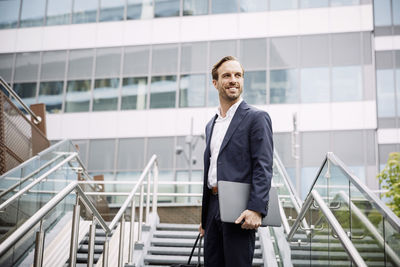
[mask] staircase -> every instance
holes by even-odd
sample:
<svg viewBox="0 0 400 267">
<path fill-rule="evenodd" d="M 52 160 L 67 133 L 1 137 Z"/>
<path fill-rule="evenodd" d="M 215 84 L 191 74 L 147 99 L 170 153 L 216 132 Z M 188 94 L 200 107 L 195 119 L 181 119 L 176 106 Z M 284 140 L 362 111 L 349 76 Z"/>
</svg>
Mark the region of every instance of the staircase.
<svg viewBox="0 0 400 267">
<path fill-rule="evenodd" d="M 150 246 L 144 259 L 145 263 L 145 266 L 169 266 L 172 264 L 186 264 L 198 233 L 198 224 L 164 224 L 162 223 L 158 225 L 151 242 Z M 263 266 L 263 262 L 259 239 L 256 235 L 256 245 L 253 263 L 253 267 Z M 198 250 L 196 249 L 191 261 L 192 264 L 198 262 Z M 203 265 L 203 258 L 201 255 L 201 262 Z"/>
</svg>

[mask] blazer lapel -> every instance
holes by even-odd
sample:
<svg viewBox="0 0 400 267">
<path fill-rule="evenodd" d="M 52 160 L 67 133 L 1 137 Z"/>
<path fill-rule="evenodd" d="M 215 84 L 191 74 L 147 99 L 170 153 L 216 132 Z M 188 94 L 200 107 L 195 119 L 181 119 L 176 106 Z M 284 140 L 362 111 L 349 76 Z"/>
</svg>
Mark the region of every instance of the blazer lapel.
<svg viewBox="0 0 400 267">
<path fill-rule="evenodd" d="M 216 114 L 212 120 L 211 119 L 211 123 L 210 127 L 207 127 L 206 130 L 206 148 L 208 155 L 211 155 L 210 151 L 210 147 L 211 139 L 212 134 L 215 123 L 215 119 L 216 120 L 218 115 Z"/>
<path fill-rule="evenodd" d="M 231 122 L 226 133 L 223 141 L 220 148 L 219 154 L 220 154 L 227 144 L 238 126 L 239 126 L 241 122 L 247 114 L 246 110 L 249 109 L 248 104 L 243 101 L 242 101 L 235 113 L 234 117 L 233 117 Z"/>
</svg>

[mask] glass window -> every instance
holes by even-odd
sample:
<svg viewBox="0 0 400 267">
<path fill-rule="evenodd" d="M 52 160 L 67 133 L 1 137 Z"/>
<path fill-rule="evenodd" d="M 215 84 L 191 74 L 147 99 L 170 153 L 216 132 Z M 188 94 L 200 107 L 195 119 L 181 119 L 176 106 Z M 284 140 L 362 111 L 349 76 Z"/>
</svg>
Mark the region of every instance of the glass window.
<svg viewBox="0 0 400 267">
<path fill-rule="evenodd" d="M 240 51 L 240 56 L 241 62 L 243 66 L 246 71 L 251 70 L 266 69 L 267 56 L 266 39 L 262 38 L 263 39 L 255 39 L 241 40 L 240 47 L 241 53 Z"/>
<path fill-rule="evenodd" d="M 213 0 L 215 1 L 211 1 L 212 8 L 212 12 L 213 14 L 230 13 L 234 13 L 238 12 L 238 1 L 240 0 L 221 0 L 217 1 Z"/>
<path fill-rule="evenodd" d="M 346 163 L 346 165 L 351 165 L 355 166 L 360 165 L 364 165 L 364 158 L 366 151 L 364 151 L 364 147 L 365 139 L 363 131 L 332 131 L 332 150 L 342 161 Z M 373 143 L 371 147 L 374 147 Z"/>
<path fill-rule="evenodd" d="M 332 34 L 332 62 L 334 66 L 345 65 L 354 65 L 361 64 L 361 37 L 360 33 L 345 33 L 341 34 Z"/>
<path fill-rule="evenodd" d="M 264 71 L 248 71 L 250 72 L 245 72 L 244 79 L 243 97 L 246 102 L 250 104 L 259 105 L 266 104 L 266 72 Z"/>
<path fill-rule="evenodd" d="M 147 75 L 149 70 L 149 60 L 150 50 L 149 46 L 135 46 L 131 47 L 126 47 L 124 53 L 124 61 L 123 74 L 124 76 L 141 75 Z"/>
<path fill-rule="evenodd" d="M 197 107 L 205 105 L 205 98 L 206 78 L 205 74 L 195 74 L 191 75 L 182 75 L 180 79 L 180 92 L 179 96 L 180 100 L 180 107 Z"/>
<path fill-rule="evenodd" d="M 124 10 L 125 0 L 101 0 L 100 3 L 100 10 L 99 21 L 114 21 L 123 20 L 124 16 Z"/>
<path fill-rule="evenodd" d="M 297 0 L 270 0 L 270 10 L 278 10 L 293 9 L 297 8 Z"/>
<path fill-rule="evenodd" d="M 119 170 L 142 170 L 144 167 L 144 138 L 131 138 L 129 139 L 119 139 L 118 149 L 117 168 Z"/>
<path fill-rule="evenodd" d="M 363 59 L 362 57 L 363 64 L 372 64 L 372 60 L 373 52 L 371 47 L 372 39 L 372 34 L 369 32 L 364 32 L 362 33 L 363 39 Z"/>
<path fill-rule="evenodd" d="M 28 83 L 14 83 L 13 88 L 13 89 L 28 107 L 30 106 L 28 105 L 35 104 L 36 102 L 36 82 L 32 82 Z M 22 108 L 19 103 L 16 102 L 13 97 L 13 101 L 21 110 Z"/>
<path fill-rule="evenodd" d="M 70 23 L 70 19 L 72 4 L 72 0 L 48 0 L 47 7 L 47 13 L 46 24 L 49 25 L 57 25 L 68 24 Z"/>
<path fill-rule="evenodd" d="M 297 67 L 298 63 L 298 55 L 297 50 L 298 37 L 283 37 L 281 38 L 272 38 L 270 44 L 270 52 L 269 59 L 271 68 L 293 67 Z"/>
<path fill-rule="evenodd" d="M 85 50 L 74 50 L 70 51 L 69 58 L 68 78 L 76 79 L 83 78 L 88 78 L 92 77 L 93 58 L 94 50 L 92 49 L 89 49 Z"/>
<path fill-rule="evenodd" d="M 374 22 L 375 26 L 388 26 L 392 24 L 391 13 L 391 7 L 390 0 L 374 0 L 374 6 L 373 4 L 374 12 Z"/>
<path fill-rule="evenodd" d="M 240 11 L 243 12 L 257 12 L 266 11 L 268 7 L 268 2 L 264 0 L 240 0 Z"/>
<path fill-rule="evenodd" d="M 306 67 L 329 66 L 329 49 L 328 51 L 329 46 L 328 35 L 314 35 L 310 36 L 306 36 L 300 37 L 301 43 L 301 65 Z"/>
<path fill-rule="evenodd" d="M 396 25 L 400 25 L 400 0 L 392 0 L 392 4 L 393 18 L 393 24 Z"/>
<path fill-rule="evenodd" d="M 379 69 L 392 69 L 394 65 L 393 60 L 393 55 L 392 51 L 377 51 L 376 54 L 376 68 Z"/>
<path fill-rule="evenodd" d="M 88 146 L 88 144 L 89 140 L 71 140 L 74 145 L 78 146 L 78 148 L 79 156 L 85 166 L 87 166 L 87 158 L 88 150 L 87 152 Z"/>
<path fill-rule="evenodd" d="M 377 95 L 378 117 L 392 117 L 396 116 L 395 107 L 395 98 L 394 77 L 393 70 L 391 69 L 379 70 L 378 68 L 377 73 Z"/>
<path fill-rule="evenodd" d="M 150 108 L 170 108 L 175 107 L 176 87 L 177 87 L 176 80 L 176 76 L 158 76 L 152 77 L 151 82 Z"/>
<path fill-rule="evenodd" d="M 146 108 L 147 82 L 147 77 L 136 77 L 132 78 L 123 78 L 122 93 L 121 106 L 121 110 L 134 109 L 141 109 L 141 110 Z"/>
<path fill-rule="evenodd" d="M 274 145 L 275 149 L 282 161 L 285 167 L 294 167 L 296 163 L 295 162 L 294 158 L 292 156 L 292 140 L 291 133 L 274 133 L 273 136 Z"/>
<path fill-rule="evenodd" d="M 329 4 L 328 0 L 300 0 L 300 8 L 314 8 L 325 7 L 329 5 Z"/>
<path fill-rule="evenodd" d="M 56 51 L 52 52 L 43 52 L 42 56 L 41 75 L 41 79 L 44 80 L 63 80 L 65 75 L 66 55 L 66 51 Z"/>
<path fill-rule="evenodd" d="M 183 15 L 203 15 L 208 14 L 208 0 L 183 0 Z"/>
<path fill-rule="evenodd" d="M 77 80 L 75 81 L 68 81 L 67 86 L 67 90 L 65 108 L 65 112 L 89 112 L 90 96 L 90 92 L 91 80 Z"/>
<path fill-rule="evenodd" d="M 361 0 L 330 0 L 331 2 L 331 6 L 337 6 L 354 5 L 358 5 L 360 1 Z"/>
<path fill-rule="evenodd" d="M 180 0 L 154 0 L 155 7 L 154 10 L 154 16 L 157 17 L 164 17 L 179 16 L 180 8 Z"/>
<path fill-rule="evenodd" d="M 92 171 L 93 170 L 114 170 L 115 147 L 115 139 L 106 139 L 102 140 L 90 140 L 89 151 L 89 160 L 88 169 Z"/>
<path fill-rule="evenodd" d="M 304 103 L 327 102 L 329 102 L 329 68 L 307 68 L 305 69 L 301 69 L 301 102 Z"/>
<path fill-rule="evenodd" d="M 160 169 L 173 168 L 174 156 L 175 152 L 174 143 L 174 137 L 159 137 L 155 138 L 148 138 L 147 151 L 147 158 L 146 162 L 150 159 L 153 154 L 156 154 L 158 157 L 158 165 Z M 172 176 L 169 180 L 170 181 L 172 180 Z"/>
<path fill-rule="evenodd" d="M 0 29 L 11 28 L 15 28 L 17 25 L 18 21 L 20 4 L 20 0 L 2 0 L 4 1 L 0 1 Z"/>
<path fill-rule="evenodd" d="M 201 137 L 199 136 L 193 136 L 193 143 L 197 141 L 196 145 L 192 150 L 192 158 L 196 158 L 196 164 L 193 164 L 192 167 L 193 170 L 198 169 L 202 169 L 203 167 L 203 157 L 206 144 L 205 145 L 205 140 L 201 139 Z M 189 165 L 188 158 L 182 153 L 176 156 L 176 168 L 183 169 L 188 169 Z M 183 148 L 187 156 L 189 155 L 189 143 L 186 143 L 187 137 L 185 136 L 180 136 L 178 137 L 177 138 L 177 146 L 179 146 Z"/>
<path fill-rule="evenodd" d="M 74 0 L 72 23 L 76 24 L 79 23 L 83 23 L 96 22 L 98 5 L 98 0 Z"/>
<path fill-rule="evenodd" d="M 0 75 L 6 81 L 10 81 L 12 76 L 12 71 L 14 63 L 14 54 L 0 54 Z"/>
<path fill-rule="evenodd" d="M 44 82 L 40 83 L 39 93 L 39 97 L 38 102 L 46 104 L 46 111 L 50 113 L 60 113 L 62 108 L 63 96 L 63 81 L 53 81 L 51 82 Z"/>
<path fill-rule="evenodd" d="M 346 67 L 336 67 L 332 68 L 332 101 L 336 102 L 347 101 L 362 101 L 362 71 L 360 66 L 348 66 Z"/>
<path fill-rule="evenodd" d="M 148 19 L 153 18 L 153 0 L 127 0 L 127 19 Z"/>
<path fill-rule="evenodd" d="M 121 52 L 121 48 L 117 47 L 119 48 L 105 48 L 97 49 L 96 56 L 96 67 L 95 76 L 98 77 L 112 77 L 119 76 L 120 74 Z"/>
<path fill-rule="evenodd" d="M 400 68 L 395 70 L 396 80 L 396 88 L 397 104 L 397 116 L 400 117 Z"/>
<path fill-rule="evenodd" d="M 176 45 L 158 45 L 153 47 L 152 62 L 152 72 L 153 74 L 157 73 L 158 74 L 174 74 L 177 72 L 178 60 L 178 46 Z"/>
<path fill-rule="evenodd" d="M 46 0 L 22 0 L 22 6 L 20 23 L 20 27 L 29 27 L 42 26 L 43 24 L 44 16 L 45 14 Z"/>
<path fill-rule="evenodd" d="M 207 68 L 210 70 L 212 69 L 213 65 L 217 63 L 220 59 L 226 56 L 231 55 L 237 57 L 236 41 L 230 40 L 226 41 L 216 41 L 210 42 L 210 62 L 209 60 L 210 66 Z"/>
<path fill-rule="evenodd" d="M 36 81 L 38 76 L 38 69 L 40 57 L 40 53 L 20 53 L 16 55 L 15 75 L 14 80 L 17 81 Z"/>
<path fill-rule="evenodd" d="M 119 78 L 112 78 L 110 79 L 99 79 L 95 80 L 95 84 L 93 94 L 93 111 L 117 110 L 118 98 Z"/>
<path fill-rule="evenodd" d="M 202 72 L 207 71 L 207 57 L 204 55 L 207 55 L 207 42 L 198 42 L 196 43 L 186 43 L 182 44 L 181 51 L 181 72 Z"/>
<path fill-rule="evenodd" d="M 327 151 L 330 151 L 330 140 L 328 132 L 302 132 L 301 135 L 301 145 L 304 149 L 301 149 L 302 157 L 302 164 L 304 167 L 313 166 L 320 166 L 322 161 L 326 155 Z M 312 179 L 315 178 L 315 174 L 314 172 Z M 311 147 L 314 149 L 305 149 Z M 311 179 L 309 176 L 308 179 Z"/>
<path fill-rule="evenodd" d="M 219 105 L 219 95 L 217 90 L 214 86 L 212 82 L 212 78 L 210 74 L 208 84 L 208 97 L 207 106 L 215 106 L 215 107 Z"/>
<path fill-rule="evenodd" d="M 297 80 L 297 70 L 293 69 L 288 69 L 284 70 L 270 70 L 270 104 L 279 103 L 299 103 L 298 97 Z"/>
</svg>

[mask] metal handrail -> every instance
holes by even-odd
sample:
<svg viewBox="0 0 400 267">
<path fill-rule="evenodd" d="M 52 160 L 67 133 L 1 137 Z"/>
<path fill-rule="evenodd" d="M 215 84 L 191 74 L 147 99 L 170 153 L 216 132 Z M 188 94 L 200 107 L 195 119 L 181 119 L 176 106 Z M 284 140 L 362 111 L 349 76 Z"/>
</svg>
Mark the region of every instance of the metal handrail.
<svg viewBox="0 0 400 267">
<path fill-rule="evenodd" d="M 72 152 L 69 156 L 59 163 L 36 179 L 28 185 L 19 191 L 0 205 L 0 211 L 3 210 L 11 203 L 17 199 L 22 195 L 28 191 L 37 184 L 59 169 L 62 166 L 74 158 L 75 158 L 79 155 L 75 152 Z"/>
<path fill-rule="evenodd" d="M 390 244 L 385 244 L 385 240 L 376 228 L 370 221 L 366 216 L 353 202 L 350 198 L 344 191 L 341 191 L 336 194 L 335 198 L 340 198 L 345 201 L 345 202 L 350 208 L 352 215 L 355 215 L 364 225 L 367 229 L 374 237 L 377 241 L 379 246 L 385 250 L 385 251 L 388 255 L 393 261 L 396 265 L 396 266 L 400 266 L 400 259 L 398 255 L 393 250 L 389 245 Z"/>
<path fill-rule="evenodd" d="M 28 180 L 32 177 L 37 174 L 41 171 L 46 168 L 50 165 L 56 161 L 60 158 L 64 156 L 65 156 L 65 154 L 61 154 L 51 160 L 34 171 L 30 173 L 30 174 L 23 178 L 18 182 L 13 185 L 6 190 L 0 193 L 0 198 L 12 191 Z"/>
<path fill-rule="evenodd" d="M 305 216 L 307 212 L 311 207 L 314 201 L 317 202 L 318 205 L 328 222 L 337 234 L 338 238 L 342 244 L 346 252 L 353 262 L 359 267 L 367 267 L 367 266 L 363 259 L 349 238 L 344 230 L 320 195 L 316 190 L 312 190 L 307 197 L 304 203 L 299 215 L 296 220 L 290 232 L 287 237 L 288 241 L 292 240 L 295 233 L 300 226 L 302 220 Z"/>
<path fill-rule="evenodd" d="M 35 119 L 33 120 L 35 124 L 39 124 L 42 120 L 42 118 L 41 117 L 36 115 L 22 100 L 18 95 L 7 83 L 0 75 L 0 84 L 10 93 L 25 110 L 28 113 Z"/>
<path fill-rule="evenodd" d="M 0 255 L 2 255 L 12 246 L 17 242 L 30 230 L 38 223 L 59 203 L 72 192 L 75 190 L 84 204 L 92 213 L 96 218 L 107 234 L 111 233 L 111 230 L 103 219 L 100 214 L 90 201 L 85 195 L 83 191 L 80 187 L 77 181 L 73 181 L 49 201 L 30 218 L 23 224 L 14 231 L 5 241 L 0 244 Z"/>
<path fill-rule="evenodd" d="M 400 219 L 394 214 L 392 210 L 387 207 L 372 191 L 353 174 L 348 169 L 342 161 L 332 152 L 328 152 L 327 157 L 331 162 L 341 169 L 347 177 L 358 190 L 370 201 L 397 231 L 400 232 Z"/>
<path fill-rule="evenodd" d="M 321 174 L 326 164 L 330 164 L 331 163 L 335 165 L 340 168 L 353 185 L 368 199 L 387 220 L 399 233 L 400 231 L 400 219 L 373 193 L 359 178 L 355 176 L 337 156 L 332 152 L 328 152 L 322 163 L 312 184 L 309 194 L 310 194 Z"/>
</svg>

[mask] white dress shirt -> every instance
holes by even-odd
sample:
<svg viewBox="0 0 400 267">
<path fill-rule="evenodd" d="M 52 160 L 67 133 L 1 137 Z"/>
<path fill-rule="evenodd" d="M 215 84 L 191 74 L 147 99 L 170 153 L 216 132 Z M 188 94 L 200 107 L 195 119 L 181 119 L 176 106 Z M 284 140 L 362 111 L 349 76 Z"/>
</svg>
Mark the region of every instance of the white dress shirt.
<svg viewBox="0 0 400 267">
<path fill-rule="evenodd" d="M 217 186 L 217 161 L 220 149 L 228 128 L 233 118 L 238 107 L 243 100 L 242 97 L 238 102 L 231 106 L 227 112 L 225 117 L 222 117 L 220 111 L 220 106 L 216 112 L 218 116 L 215 122 L 211 138 L 210 149 L 211 156 L 210 159 L 210 165 L 208 175 L 208 186 L 211 190 L 211 188 Z"/>
</svg>

